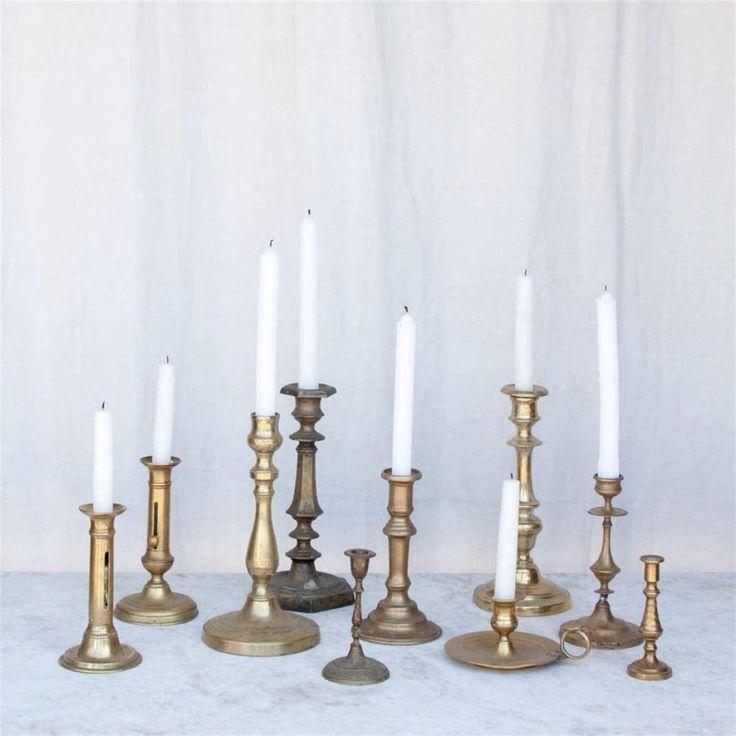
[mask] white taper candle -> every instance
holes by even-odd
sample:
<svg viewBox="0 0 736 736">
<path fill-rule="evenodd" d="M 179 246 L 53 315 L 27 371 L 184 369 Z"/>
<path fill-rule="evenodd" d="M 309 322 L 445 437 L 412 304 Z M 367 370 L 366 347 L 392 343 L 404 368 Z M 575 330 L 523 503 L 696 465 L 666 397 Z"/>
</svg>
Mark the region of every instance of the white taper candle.
<svg viewBox="0 0 736 736">
<path fill-rule="evenodd" d="M 602 478 L 619 478 L 619 379 L 617 313 L 616 302 L 612 295 L 606 290 L 597 300 L 599 395 L 600 406 L 599 425 L 599 450 L 597 470 L 598 476 Z"/>
<path fill-rule="evenodd" d="M 533 376 L 533 278 L 525 273 L 517 279 L 515 334 L 515 388 L 519 391 L 532 391 L 534 385 Z"/>
<path fill-rule="evenodd" d="M 273 241 L 260 257 L 258 299 L 256 362 L 256 383 L 255 414 L 259 416 L 270 416 L 275 415 L 277 334 L 279 281 L 279 260 L 277 252 L 272 246 Z"/>
<path fill-rule="evenodd" d="M 300 264 L 300 288 L 299 375 L 298 384 L 301 389 L 319 389 L 317 361 L 318 323 L 318 257 L 316 227 L 309 209 L 307 215 L 301 223 L 299 256 Z"/>
<path fill-rule="evenodd" d="M 500 511 L 494 598 L 498 600 L 507 601 L 514 600 L 516 593 L 516 577 L 518 534 L 518 523 L 520 484 L 518 480 L 511 478 L 503 480 L 501 506 Z"/>
<path fill-rule="evenodd" d="M 98 513 L 110 513 L 113 508 L 113 433 L 111 412 L 105 409 L 104 401 L 101 409 L 96 411 L 94 415 L 94 445 L 93 468 L 93 512 Z"/>
<path fill-rule="evenodd" d="M 154 464 L 171 464 L 172 444 L 173 424 L 175 409 L 175 368 L 166 356 L 166 362 L 159 365 L 154 426 L 152 460 Z"/>
<path fill-rule="evenodd" d="M 405 306 L 406 312 L 397 323 L 396 338 L 393 432 L 392 473 L 399 476 L 409 476 L 412 471 L 412 443 L 416 333 L 416 323 Z"/>
</svg>

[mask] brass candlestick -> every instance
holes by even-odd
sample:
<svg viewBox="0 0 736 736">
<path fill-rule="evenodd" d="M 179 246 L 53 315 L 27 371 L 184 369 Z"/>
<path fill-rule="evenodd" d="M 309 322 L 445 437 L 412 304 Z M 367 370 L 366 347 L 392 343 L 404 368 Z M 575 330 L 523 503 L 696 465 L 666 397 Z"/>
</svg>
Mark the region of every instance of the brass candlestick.
<svg viewBox="0 0 736 736">
<path fill-rule="evenodd" d="M 172 469 L 181 462 L 178 457 L 172 457 L 169 464 L 153 464 L 152 457 L 142 457 L 140 462 L 149 469 L 148 521 L 147 548 L 141 559 L 144 567 L 151 576 L 140 593 L 127 596 L 118 602 L 114 613 L 117 618 L 130 623 L 164 625 L 183 623 L 199 615 L 196 604 L 189 596 L 173 592 L 163 576 L 173 566 L 174 558 L 169 551 L 170 527 L 170 498 Z"/>
<path fill-rule="evenodd" d="M 560 627 L 560 633 L 566 630 L 574 631 L 569 638 L 572 644 L 580 644 L 579 630 L 584 629 L 589 637 L 594 648 L 607 649 L 615 649 L 631 647 L 640 644 L 642 640 L 641 633 L 636 625 L 615 617 L 611 613 L 608 597 L 613 591 L 609 589 L 609 582 L 621 571 L 613 559 L 611 551 L 611 540 L 612 518 L 626 515 L 628 511 L 612 506 L 612 501 L 621 491 L 622 475 L 615 479 L 604 479 L 595 475 L 595 490 L 604 500 L 604 506 L 590 509 L 589 514 L 603 517 L 603 535 L 601 551 L 598 558 L 590 568 L 601 585 L 596 591 L 600 597 L 593 610 L 589 616 L 566 622 Z"/>
<path fill-rule="evenodd" d="M 255 482 L 256 512 L 246 558 L 247 569 L 253 581 L 252 588 L 242 609 L 212 618 L 204 624 L 202 638 L 206 644 L 216 650 L 232 654 L 256 656 L 273 656 L 299 652 L 319 644 L 319 627 L 312 620 L 282 610 L 271 588 L 270 581 L 277 567 L 278 555 L 271 513 L 273 485 L 279 473 L 273 462 L 273 455 L 283 442 L 278 427 L 279 415 L 259 416 L 251 414 L 252 428 L 248 438 L 249 447 L 255 452 L 257 460 L 250 473 Z"/>
<path fill-rule="evenodd" d="M 645 608 L 640 628 L 645 642 L 643 657 L 629 664 L 626 672 L 632 677 L 643 680 L 662 680 L 670 678 L 672 674 L 672 668 L 657 658 L 657 648 L 656 641 L 662 635 L 663 631 L 658 614 L 657 599 L 660 591 L 657 586 L 660 575 L 660 564 L 664 561 L 663 557 L 656 555 L 645 555 L 640 558 L 644 565 L 644 577 L 646 584 L 644 591 L 646 598 Z"/>
<path fill-rule="evenodd" d="M 296 540 L 296 546 L 285 554 L 291 559 L 290 570 L 276 573 L 270 583 L 283 609 L 311 613 L 349 605 L 353 602 L 353 593 L 347 581 L 343 578 L 316 570 L 314 561 L 322 555 L 310 545 L 319 535 L 312 527 L 312 522 L 323 513 L 317 498 L 316 473 L 316 443 L 325 437 L 315 429 L 315 425 L 324 415 L 321 409 L 321 400 L 336 393 L 336 388 L 321 383 L 318 389 L 300 389 L 296 382 L 282 387 L 281 394 L 295 396 L 295 408 L 292 414 L 299 423 L 300 429 L 289 437 L 297 441 L 297 466 L 294 495 L 287 512 L 298 524 L 289 536 Z"/>
<path fill-rule="evenodd" d="M 448 655 L 454 659 L 469 664 L 493 670 L 514 670 L 538 667 L 552 663 L 563 657 L 575 660 L 583 659 L 589 652 L 592 644 L 584 631 L 567 631 L 561 633 L 559 642 L 542 636 L 528 633 L 516 633 L 518 622 L 516 614 L 516 604 L 524 598 L 520 594 L 516 600 L 506 601 L 494 600 L 493 613 L 491 621 L 492 631 L 475 632 L 455 637 L 446 643 L 445 648 Z M 566 644 L 574 632 L 579 634 L 584 648 L 583 654 L 573 655 L 567 650 Z"/>
<path fill-rule="evenodd" d="M 516 426 L 518 434 L 506 443 L 516 449 L 517 465 L 517 477 L 520 482 L 519 514 L 516 583 L 522 595 L 516 607 L 517 616 L 538 616 L 555 614 L 567 610 L 571 605 L 569 591 L 543 577 L 530 554 L 543 527 L 542 520 L 534 513 L 539 504 L 534 494 L 532 480 L 532 450 L 543 443 L 531 434 L 533 426 L 539 419 L 537 411 L 537 400 L 549 393 L 545 387 L 535 385 L 533 391 L 518 391 L 512 383 L 502 388 L 502 392 L 511 397 L 512 411 L 509 418 Z M 473 599 L 476 604 L 485 610 L 493 610 L 495 581 L 491 580 L 475 589 Z"/>
<path fill-rule="evenodd" d="M 388 668 L 380 662 L 364 655 L 360 642 L 360 629 L 362 621 L 361 600 L 363 589 L 362 583 L 367 573 L 370 559 L 375 556 L 375 552 L 365 549 L 348 549 L 344 554 L 350 558 L 351 573 L 355 580 L 355 602 L 352 620 L 352 641 L 348 655 L 333 660 L 324 667 L 322 674 L 327 680 L 340 684 L 357 686 L 374 684 L 387 680 L 390 675 Z"/>
<path fill-rule="evenodd" d="M 121 644 L 113 622 L 114 580 L 114 518 L 125 511 L 126 507 L 120 504 L 114 504 L 111 513 L 94 513 L 92 504 L 85 504 L 78 508 L 90 518 L 89 619 L 81 644 L 68 649 L 59 659 L 59 664 L 69 670 L 86 673 L 104 673 L 124 670 L 137 666 L 142 660 L 141 655 L 131 646 Z"/>
<path fill-rule="evenodd" d="M 387 595 L 368 616 L 361 625 L 361 636 L 364 640 L 384 644 L 400 645 L 423 644 L 441 636 L 441 628 L 427 618 L 414 601 L 409 598 L 408 591 L 411 583 L 408 574 L 409 540 L 417 531 L 411 520 L 413 485 L 422 475 L 415 468 L 409 476 L 394 476 L 389 468 L 381 474 L 389 482 L 389 501 L 388 510 L 390 518 L 383 530 L 389 540 L 389 573 L 386 581 Z"/>
</svg>

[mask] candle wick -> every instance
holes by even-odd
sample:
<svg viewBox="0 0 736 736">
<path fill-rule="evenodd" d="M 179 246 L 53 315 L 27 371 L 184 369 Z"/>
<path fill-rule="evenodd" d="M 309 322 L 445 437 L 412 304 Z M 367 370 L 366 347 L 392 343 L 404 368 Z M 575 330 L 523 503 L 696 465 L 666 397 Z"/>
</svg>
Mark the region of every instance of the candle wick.
<svg viewBox="0 0 736 736">
<path fill-rule="evenodd" d="M 309 216 L 311 216 L 311 209 L 308 209 L 307 211 Z"/>
<path fill-rule="evenodd" d="M 527 276 L 528 269 L 525 268 L 524 272 L 524 276 Z"/>
<path fill-rule="evenodd" d="M 604 285 L 604 293 L 608 292 L 607 291 L 607 285 Z"/>
<path fill-rule="evenodd" d="M 408 306 L 404 305 L 405 312 L 408 314 L 409 312 Z"/>
<path fill-rule="evenodd" d="M 101 409 L 104 410 L 105 408 L 105 401 L 103 401 L 101 405 Z"/>
<path fill-rule="evenodd" d="M 275 239 L 271 239 L 269 243 L 269 247 L 272 247 L 274 240 Z"/>
<path fill-rule="evenodd" d="M 169 361 L 169 357 L 167 354 L 166 357 L 166 362 L 167 364 L 171 361 Z"/>
<path fill-rule="evenodd" d="M 513 472 L 510 472 L 510 479 L 513 479 L 514 477 L 514 476 Z"/>
</svg>

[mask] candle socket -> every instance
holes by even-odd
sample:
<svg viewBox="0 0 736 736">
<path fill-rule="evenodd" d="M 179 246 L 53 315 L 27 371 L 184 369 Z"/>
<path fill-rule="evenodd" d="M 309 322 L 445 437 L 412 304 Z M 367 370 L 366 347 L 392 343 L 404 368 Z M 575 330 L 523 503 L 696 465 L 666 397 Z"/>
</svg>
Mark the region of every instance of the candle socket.
<svg viewBox="0 0 736 736">
<path fill-rule="evenodd" d="M 657 658 L 657 647 L 656 642 L 663 632 L 658 613 L 657 599 L 660 592 L 657 586 L 660 575 L 660 564 L 664 561 L 663 557 L 656 555 L 645 555 L 640 558 L 644 565 L 644 577 L 646 585 L 643 591 L 646 598 L 645 607 L 640 629 L 644 639 L 644 653 L 643 657 L 629 664 L 627 668 L 627 674 L 637 679 L 654 681 L 667 679 L 672 676 L 672 668 Z"/>
<path fill-rule="evenodd" d="M 324 436 L 315 429 L 315 425 L 324 415 L 321 409 L 321 401 L 337 392 L 334 387 L 321 383 L 318 389 L 300 389 L 296 382 L 283 387 L 280 393 L 295 397 L 295 407 L 292 413 L 301 427 L 289 437 L 297 442 L 297 465 L 294 495 L 287 512 L 296 522 L 296 528 L 288 535 L 296 540 L 296 546 L 285 553 L 291 560 L 290 570 L 276 573 L 270 582 L 282 609 L 312 613 L 349 605 L 355 600 L 350 586 L 344 578 L 316 571 L 315 562 L 321 555 L 310 543 L 320 535 L 312 528 L 313 521 L 323 513 L 317 498 L 316 469 L 316 442 L 324 440 Z"/>
<path fill-rule="evenodd" d="M 89 622 L 80 645 L 68 649 L 59 659 L 59 664 L 69 670 L 85 673 L 104 673 L 124 670 L 137 666 L 142 660 L 141 656 L 132 646 L 121 644 L 113 623 L 114 577 L 114 518 L 124 512 L 126 507 L 120 504 L 114 504 L 111 513 L 94 513 L 92 503 L 78 507 L 90 520 L 89 617 Z"/>
<path fill-rule="evenodd" d="M 141 559 L 143 566 L 151 576 L 141 592 L 127 596 L 119 601 L 114 612 L 118 619 L 129 623 L 149 625 L 172 625 L 186 622 L 198 616 L 197 605 L 188 595 L 173 592 L 163 575 L 173 566 L 174 559 L 169 550 L 170 530 L 170 513 L 171 477 L 173 468 L 180 463 L 180 458 L 172 457 L 170 464 L 154 464 L 150 455 L 139 461 L 149 469 L 148 519 L 147 548 Z"/>
<path fill-rule="evenodd" d="M 421 473 L 414 468 L 409 476 L 397 476 L 392 474 L 391 469 L 385 469 L 381 475 L 389 484 L 389 499 L 388 510 L 390 518 L 383 530 L 389 541 L 389 573 L 386 581 L 387 595 L 368 616 L 361 625 L 361 638 L 375 643 L 395 645 L 409 645 L 426 643 L 437 639 L 441 634 L 441 628 L 427 618 L 408 594 L 410 583 L 408 575 L 408 564 L 410 539 L 417 531 L 410 518 L 413 507 L 412 503 L 414 483 L 421 478 Z"/>
<path fill-rule="evenodd" d="M 246 565 L 253 582 L 251 591 L 242 609 L 212 618 L 204 624 L 202 636 L 204 642 L 212 648 L 225 653 L 252 656 L 272 656 L 296 653 L 310 648 L 319 643 L 320 638 L 318 625 L 305 617 L 283 611 L 271 587 L 271 579 L 277 567 L 278 556 L 271 509 L 274 482 L 279 473 L 273 462 L 273 454 L 281 446 L 282 438 L 278 429 L 279 415 L 263 416 L 251 414 L 252 428 L 247 442 L 256 455 L 256 463 L 249 472 L 255 483 L 254 493 L 256 501 L 255 517 L 246 557 Z"/>
<path fill-rule="evenodd" d="M 350 558 L 351 574 L 355 580 L 354 593 L 355 602 L 352 619 L 352 641 L 348 655 L 333 660 L 324 667 L 322 674 L 325 679 L 340 684 L 358 686 L 374 684 L 385 681 L 390 675 L 388 668 L 380 662 L 364 655 L 360 641 L 360 628 L 362 623 L 361 600 L 363 589 L 363 580 L 367 573 L 370 559 L 375 556 L 375 552 L 365 549 L 348 549 L 344 554 Z"/>
<path fill-rule="evenodd" d="M 532 450 L 543 443 L 531 434 L 533 426 L 539 419 L 537 408 L 538 399 L 549 394 L 546 388 L 536 385 L 532 391 L 518 391 L 512 383 L 502 388 L 502 392 L 511 397 L 512 411 L 509 418 L 517 427 L 517 434 L 506 443 L 516 449 L 516 476 L 520 482 L 520 491 L 516 583 L 522 595 L 516 607 L 517 616 L 541 616 L 559 613 L 569 609 L 571 604 L 569 592 L 543 576 L 530 554 L 543 527 L 541 519 L 535 514 L 535 510 L 540 504 L 534 494 L 532 479 Z M 495 587 L 495 579 L 476 587 L 473 596 L 474 603 L 484 610 L 493 610 Z"/>
<path fill-rule="evenodd" d="M 591 615 L 564 623 L 560 628 L 560 633 L 570 629 L 573 633 L 568 637 L 572 644 L 580 644 L 580 631 L 585 631 L 590 639 L 592 647 L 602 649 L 617 649 L 635 646 L 642 642 L 641 632 L 636 625 L 613 616 L 608 599 L 609 595 L 614 592 L 609 588 L 609 582 L 621 571 L 612 558 L 611 541 L 612 518 L 626 515 L 628 511 L 612 506 L 612 501 L 621 491 L 622 475 L 614 479 L 604 479 L 595 475 L 595 490 L 604 500 L 604 505 L 590 509 L 588 514 L 603 517 L 603 535 L 601 551 L 598 558 L 589 568 L 601 584 L 596 591 L 600 596 Z"/>
</svg>

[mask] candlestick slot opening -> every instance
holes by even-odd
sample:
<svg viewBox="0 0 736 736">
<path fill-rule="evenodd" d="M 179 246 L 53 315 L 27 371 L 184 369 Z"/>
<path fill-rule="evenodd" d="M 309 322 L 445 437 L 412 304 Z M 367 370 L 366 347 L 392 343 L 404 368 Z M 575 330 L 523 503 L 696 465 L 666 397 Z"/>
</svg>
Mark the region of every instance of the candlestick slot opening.
<svg viewBox="0 0 736 736">
<path fill-rule="evenodd" d="M 109 609 L 109 553 L 107 550 L 104 555 L 103 584 L 103 604 L 105 609 Z"/>
<path fill-rule="evenodd" d="M 154 502 L 153 507 L 153 523 L 152 536 L 157 538 L 158 534 L 158 502 Z"/>
</svg>

